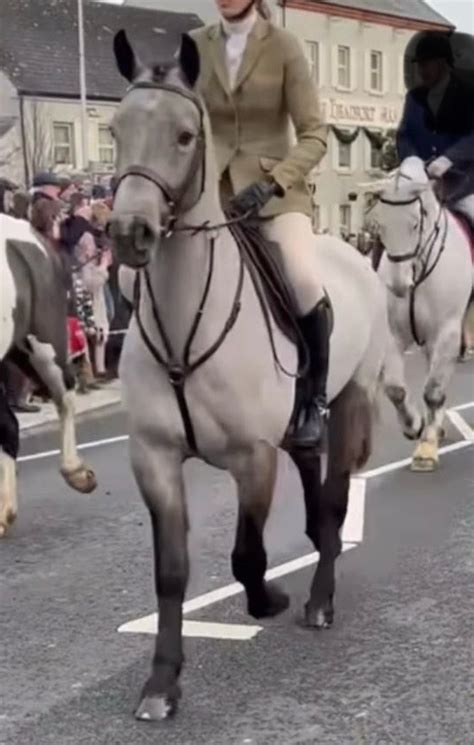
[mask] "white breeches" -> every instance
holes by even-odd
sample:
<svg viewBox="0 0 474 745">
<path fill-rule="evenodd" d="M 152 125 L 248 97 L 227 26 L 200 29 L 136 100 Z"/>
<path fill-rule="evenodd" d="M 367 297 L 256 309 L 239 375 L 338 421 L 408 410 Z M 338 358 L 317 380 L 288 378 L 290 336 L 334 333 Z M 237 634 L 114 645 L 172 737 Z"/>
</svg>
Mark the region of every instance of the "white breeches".
<svg viewBox="0 0 474 745">
<path fill-rule="evenodd" d="M 296 301 L 302 316 L 310 312 L 323 296 L 324 291 L 318 275 L 316 240 L 310 217 L 303 214 L 294 212 L 277 216 L 263 223 L 263 229 L 266 237 L 280 245 L 282 265 L 288 281 L 294 292 Z"/>
<path fill-rule="evenodd" d="M 474 195 L 469 195 L 456 203 L 456 209 L 461 213 L 467 217 L 472 223 L 474 226 Z"/>
</svg>

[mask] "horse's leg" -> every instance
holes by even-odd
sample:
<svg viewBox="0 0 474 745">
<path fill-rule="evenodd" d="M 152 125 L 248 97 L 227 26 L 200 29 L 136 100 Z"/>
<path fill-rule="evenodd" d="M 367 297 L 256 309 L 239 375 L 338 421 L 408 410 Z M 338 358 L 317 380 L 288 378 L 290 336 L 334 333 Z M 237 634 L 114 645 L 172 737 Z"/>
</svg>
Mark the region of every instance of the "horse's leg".
<svg viewBox="0 0 474 745">
<path fill-rule="evenodd" d="M 95 474 L 79 457 L 77 450 L 74 410 L 74 379 L 66 362 L 61 364 L 57 359 L 51 345 L 39 342 L 33 337 L 28 338 L 29 348 L 28 359 L 37 374 L 49 390 L 57 410 L 61 428 L 61 473 L 68 485 L 82 493 L 89 493 L 95 489 L 97 484 Z"/>
<path fill-rule="evenodd" d="M 16 461 L 19 448 L 19 425 L 16 417 L 8 403 L 6 392 L 4 388 L 0 383 L 0 538 L 4 537 L 17 515 Z"/>
<path fill-rule="evenodd" d="M 181 459 L 176 452 L 165 452 L 135 437 L 131 438 L 132 467 L 143 498 L 150 512 L 154 547 L 155 586 L 158 602 L 159 621 L 151 674 L 144 687 L 136 714 L 137 719 L 159 721 L 174 714 L 181 694 L 178 682 L 184 658 L 182 639 L 182 609 L 189 573 L 187 542 L 188 527 Z"/>
<path fill-rule="evenodd" d="M 383 377 L 384 389 L 387 396 L 395 408 L 405 437 L 411 440 L 418 440 L 422 433 L 424 424 L 423 419 L 414 402 L 406 383 L 403 354 L 404 350 L 402 345 L 397 344 L 396 340 L 390 335 L 389 346 L 384 364 Z"/>
<path fill-rule="evenodd" d="M 427 355 L 429 366 L 429 372 L 425 383 L 423 396 L 426 408 L 426 424 L 420 442 L 413 455 L 412 464 L 412 471 L 432 471 L 437 468 L 439 461 L 438 449 L 440 434 L 443 430 L 446 396 L 446 391 L 454 371 L 459 348 L 462 331 L 460 321 L 451 321 L 442 329 L 434 343 L 427 346 Z"/>
<path fill-rule="evenodd" d="M 310 597 L 305 607 L 305 621 L 308 626 L 318 628 L 328 628 L 333 624 L 334 612 L 333 600 L 335 591 L 335 562 L 341 551 L 342 545 L 340 533 L 347 511 L 351 470 L 362 466 L 370 455 L 371 445 L 371 419 L 370 406 L 366 394 L 357 386 L 350 383 L 332 404 L 329 422 L 329 443 L 327 473 L 326 481 L 321 485 L 320 464 L 319 458 L 309 458 L 297 450 L 290 453 L 299 471 L 303 485 L 306 511 L 306 532 L 320 555 L 311 586 Z"/>
<path fill-rule="evenodd" d="M 256 618 L 274 616 L 286 609 L 289 604 L 288 596 L 279 590 L 276 585 L 269 585 L 264 578 L 267 566 L 267 559 L 263 541 L 263 533 L 272 500 L 275 482 L 277 465 L 277 451 L 264 443 L 258 443 L 252 451 L 236 456 L 230 468 L 238 486 L 239 511 L 235 545 L 232 555 L 232 567 L 235 578 L 244 585 L 247 597 L 249 614 Z"/>
</svg>

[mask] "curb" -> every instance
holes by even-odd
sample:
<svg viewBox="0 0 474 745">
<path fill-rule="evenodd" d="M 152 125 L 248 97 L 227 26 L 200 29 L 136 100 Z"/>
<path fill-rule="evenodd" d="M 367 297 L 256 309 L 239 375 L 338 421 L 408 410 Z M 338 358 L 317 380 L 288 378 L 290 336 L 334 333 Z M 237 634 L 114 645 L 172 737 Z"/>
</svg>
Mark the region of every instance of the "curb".
<svg viewBox="0 0 474 745">
<path fill-rule="evenodd" d="M 76 417 L 81 415 L 99 410 L 103 408 L 121 403 L 121 389 L 119 381 L 113 381 L 96 391 L 92 391 L 85 395 L 80 395 L 76 394 L 75 398 L 76 406 Z M 28 432 L 38 427 L 53 423 L 58 423 L 58 417 L 54 404 L 48 402 L 41 405 L 41 412 L 30 414 L 19 414 L 18 419 L 21 432 Z"/>
</svg>

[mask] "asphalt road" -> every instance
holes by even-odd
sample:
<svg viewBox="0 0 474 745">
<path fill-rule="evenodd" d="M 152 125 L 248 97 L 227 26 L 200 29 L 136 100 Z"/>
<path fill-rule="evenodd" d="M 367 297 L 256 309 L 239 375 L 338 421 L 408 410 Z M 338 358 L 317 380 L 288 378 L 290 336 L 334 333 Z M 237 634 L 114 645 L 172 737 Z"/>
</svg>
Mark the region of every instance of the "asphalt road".
<svg viewBox="0 0 474 745">
<path fill-rule="evenodd" d="M 155 611 L 148 520 L 129 471 L 126 442 L 91 447 L 86 454 L 99 475 L 98 492 L 86 498 L 67 490 L 58 476 L 54 457 L 20 463 L 20 517 L 9 538 L 0 544 L 0 744 L 5 745 L 353 745 L 469 745 L 474 742 L 474 593 L 474 445 L 463 446 L 461 433 L 449 426 L 447 444 L 460 443 L 461 447 L 442 456 L 440 471 L 432 475 L 413 474 L 403 467 L 374 476 L 366 481 L 363 541 L 340 557 L 335 626 L 328 632 L 311 632 L 298 627 L 297 620 L 308 590 L 312 569 L 297 571 L 279 580 L 292 597 L 290 611 L 262 625 L 264 629 L 248 642 L 198 638 L 186 640 L 187 663 L 183 676 L 184 697 L 176 719 L 159 726 L 134 722 L 132 712 L 141 686 L 148 674 L 152 645 L 150 635 L 117 633 L 118 626 Z M 229 567 L 236 509 L 230 477 L 195 461 L 186 466 L 191 522 L 192 575 L 188 596 L 192 598 L 232 582 Z M 282 455 L 275 503 L 267 534 L 270 567 L 309 553 L 312 547 L 303 535 L 302 493 L 292 464 Z M 408 456 L 411 447 L 402 440 L 391 412 L 384 404 L 370 470 Z M 248 625 L 241 594 L 190 613 L 189 620 Z M 98 413 L 79 424 L 80 441 L 86 443 L 126 433 L 122 412 Z M 474 401 L 474 363 L 458 366 L 450 405 Z M 55 446 L 55 432 L 41 431 L 24 439 L 23 456 L 46 451 Z M 410 378 L 419 386 L 419 360 L 410 358 Z M 474 427 L 474 407 L 459 412 L 470 427 Z"/>
</svg>

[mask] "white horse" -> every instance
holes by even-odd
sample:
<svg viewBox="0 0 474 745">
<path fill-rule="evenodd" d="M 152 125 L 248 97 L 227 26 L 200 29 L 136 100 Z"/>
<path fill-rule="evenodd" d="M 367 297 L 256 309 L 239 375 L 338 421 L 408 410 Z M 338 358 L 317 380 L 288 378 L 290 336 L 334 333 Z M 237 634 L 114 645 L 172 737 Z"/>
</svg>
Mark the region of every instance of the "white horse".
<svg viewBox="0 0 474 745">
<path fill-rule="evenodd" d="M 182 606 L 188 578 L 187 513 L 182 467 L 184 461 L 194 455 L 217 467 L 229 470 L 238 484 L 239 514 L 232 564 L 234 575 L 245 587 L 249 613 L 255 617 L 273 616 L 288 607 L 288 596 L 264 580 L 267 562 L 262 535 L 271 504 L 276 474 L 277 449 L 283 442 L 294 404 L 295 380 L 281 370 L 296 371 L 299 362 L 296 348 L 270 320 L 271 335 L 254 286 L 220 204 L 217 170 L 207 114 L 194 88 L 199 70 L 199 56 L 194 42 L 185 36 L 178 66 L 145 69 L 138 64 L 123 31 L 114 40 L 118 67 L 131 84 L 112 124 L 118 145 L 118 185 L 110 229 L 118 259 L 138 271 L 135 287 L 135 313 L 124 345 L 120 373 L 129 418 L 132 465 L 140 491 L 150 512 L 154 541 L 159 627 L 151 676 L 145 686 L 137 713 L 139 719 L 156 720 L 169 716 L 177 706 L 182 661 Z M 374 272 L 353 248 L 335 238 L 315 236 L 315 266 L 320 266 L 334 312 L 328 389 L 331 408 L 327 478 L 321 487 L 319 456 L 291 453 L 298 466 L 304 486 L 308 535 L 321 555 L 306 608 L 307 625 L 323 628 L 333 623 L 334 563 L 341 549 L 339 532 L 345 517 L 351 470 L 365 462 L 370 452 L 371 409 L 384 359 L 388 335 L 385 290 Z"/>
<path fill-rule="evenodd" d="M 384 180 L 364 185 L 364 190 L 379 196 L 374 210 L 385 249 L 378 271 L 388 289 L 388 307 L 390 326 L 395 339 L 385 370 L 385 391 L 396 408 L 405 436 L 418 441 L 412 460 L 412 471 L 432 471 L 438 466 L 438 449 L 443 423 L 447 390 L 460 348 L 462 324 L 473 285 L 473 270 L 468 236 L 458 219 L 439 201 L 427 176 L 423 162 L 418 157 L 410 157 L 403 162 L 398 170 Z M 428 372 L 424 387 L 425 415 L 421 414 L 412 399 L 405 380 L 403 354 L 414 342 L 423 348 L 428 364 Z"/>
</svg>

